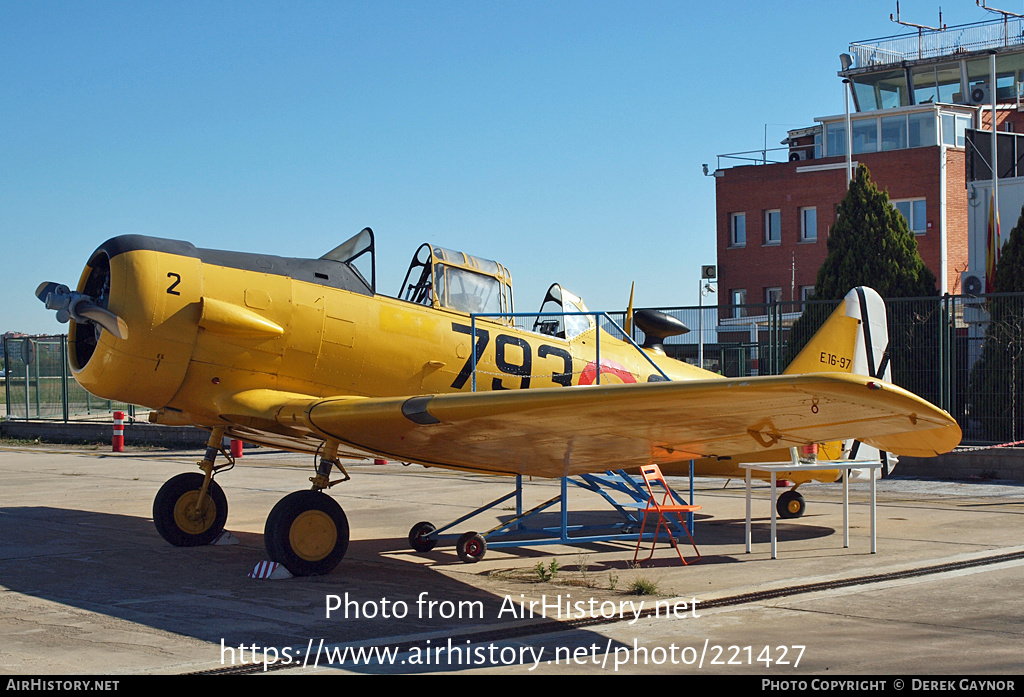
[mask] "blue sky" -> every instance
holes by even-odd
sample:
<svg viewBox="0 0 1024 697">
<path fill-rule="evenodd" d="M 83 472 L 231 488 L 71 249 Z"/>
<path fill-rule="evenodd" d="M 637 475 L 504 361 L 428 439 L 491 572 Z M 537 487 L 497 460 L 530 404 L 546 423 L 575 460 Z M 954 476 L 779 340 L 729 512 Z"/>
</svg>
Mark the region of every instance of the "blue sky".
<svg viewBox="0 0 1024 697">
<path fill-rule="evenodd" d="M 777 146 L 787 130 L 844 110 L 838 56 L 850 42 L 906 32 L 888 20 L 896 2 L 442 2 L 61 2 L 4 0 L 0 5 L 0 239 L 4 252 L 0 331 L 65 332 L 31 293 L 43 279 L 74 285 L 90 252 L 109 236 L 132 233 L 188 240 L 200 246 L 316 258 L 367 225 L 377 234 L 378 291 L 395 295 L 416 246 L 425 241 L 500 261 L 513 272 L 517 311 L 536 311 L 548 284 L 558 281 L 584 298 L 592 309 L 622 310 L 635 280 L 637 305 L 696 305 L 700 264 L 715 263 L 714 180 L 700 170 L 723 153 L 761 148 L 767 130 L 769 147 Z M 948 25 L 987 20 L 993 16 L 965 1 L 942 12 Z M 938 4 L 902 0 L 903 19 L 928 24 L 937 22 Z"/>
</svg>

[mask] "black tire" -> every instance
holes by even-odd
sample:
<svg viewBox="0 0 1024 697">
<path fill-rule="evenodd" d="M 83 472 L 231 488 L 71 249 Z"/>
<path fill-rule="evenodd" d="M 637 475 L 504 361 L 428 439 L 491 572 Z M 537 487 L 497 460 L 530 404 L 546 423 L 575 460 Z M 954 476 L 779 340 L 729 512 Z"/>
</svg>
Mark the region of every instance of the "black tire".
<svg viewBox="0 0 1024 697">
<path fill-rule="evenodd" d="M 436 530 L 435 526 L 429 522 L 423 521 L 414 525 L 410 531 L 408 539 L 411 547 L 417 552 L 425 553 L 431 550 L 437 545 L 437 537 L 427 537 Z"/>
<path fill-rule="evenodd" d="M 778 497 L 776 505 L 777 512 L 780 518 L 789 519 L 801 517 L 804 513 L 806 508 L 804 497 L 798 492 L 794 490 L 787 490 Z"/>
<path fill-rule="evenodd" d="M 459 557 L 464 563 L 474 563 L 483 559 L 486 553 L 487 545 L 484 537 L 478 533 L 474 532 L 467 532 L 460 537 L 457 543 L 456 549 Z"/>
<path fill-rule="evenodd" d="M 334 499 L 320 491 L 304 490 L 291 493 L 279 501 L 272 510 L 266 521 L 264 539 L 266 549 L 272 561 L 281 563 L 295 576 L 325 575 L 335 568 L 345 555 L 349 542 L 349 527 L 347 519 L 341 507 Z"/>
<path fill-rule="evenodd" d="M 213 541 L 224 529 L 228 513 L 226 496 L 216 480 L 211 480 L 204 500 L 203 511 L 198 517 L 195 513 L 195 505 L 205 477 L 200 473 L 183 473 L 168 480 L 158 491 L 153 504 L 153 518 L 156 529 L 165 540 L 175 546 L 184 547 L 206 545 Z"/>
</svg>

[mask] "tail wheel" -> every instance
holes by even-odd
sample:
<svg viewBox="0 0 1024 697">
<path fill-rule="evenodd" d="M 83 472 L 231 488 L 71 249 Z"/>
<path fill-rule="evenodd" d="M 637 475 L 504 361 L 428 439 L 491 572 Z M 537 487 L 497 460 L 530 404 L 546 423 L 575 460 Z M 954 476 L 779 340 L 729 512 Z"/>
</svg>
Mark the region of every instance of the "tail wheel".
<svg viewBox="0 0 1024 697">
<path fill-rule="evenodd" d="M 433 524 L 424 521 L 414 525 L 410 531 L 408 539 L 410 545 L 415 551 L 423 553 L 429 551 L 435 547 L 437 543 L 436 537 L 432 538 L 428 536 L 437 529 Z"/>
<path fill-rule="evenodd" d="M 776 506 L 779 517 L 786 519 L 801 517 L 804 514 L 806 506 L 804 498 L 800 493 L 795 490 L 788 490 L 780 495 L 777 500 Z"/>
<path fill-rule="evenodd" d="M 218 483 L 211 479 L 201 505 L 197 507 L 200 492 L 205 476 L 200 473 L 183 473 L 168 480 L 157 493 L 153 506 L 153 520 L 159 534 L 170 544 L 181 547 L 207 545 L 223 531 L 228 512 L 227 498 Z"/>
<path fill-rule="evenodd" d="M 459 557 L 464 563 L 474 563 L 482 559 L 485 555 L 487 548 L 485 538 L 477 532 L 467 532 L 460 537 L 457 543 L 456 549 Z"/>
<path fill-rule="evenodd" d="M 306 576 L 326 574 L 335 568 L 345 555 L 349 541 L 349 525 L 341 506 L 330 496 L 315 490 L 304 490 L 291 493 L 279 501 L 272 510 L 266 522 L 264 536 L 265 546 L 271 560 L 281 563 L 295 576 Z"/>
</svg>

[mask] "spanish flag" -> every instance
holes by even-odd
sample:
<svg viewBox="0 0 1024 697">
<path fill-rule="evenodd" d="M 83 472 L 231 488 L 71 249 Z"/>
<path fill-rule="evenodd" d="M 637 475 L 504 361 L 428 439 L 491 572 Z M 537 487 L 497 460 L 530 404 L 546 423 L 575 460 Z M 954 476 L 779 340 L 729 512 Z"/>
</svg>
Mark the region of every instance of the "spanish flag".
<svg viewBox="0 0 1024 697">
<path fill-rule="evenodd" d="M 999 253 L 1001 245 L 1000 232 L 1000 226 L 998 212 L 995 208 L 994 190 L 991 196 L 987 237 L 985 290 L 985 294 L 994 292 L 993 286 L 996 266 L 999 259 Z"/>
</svg>

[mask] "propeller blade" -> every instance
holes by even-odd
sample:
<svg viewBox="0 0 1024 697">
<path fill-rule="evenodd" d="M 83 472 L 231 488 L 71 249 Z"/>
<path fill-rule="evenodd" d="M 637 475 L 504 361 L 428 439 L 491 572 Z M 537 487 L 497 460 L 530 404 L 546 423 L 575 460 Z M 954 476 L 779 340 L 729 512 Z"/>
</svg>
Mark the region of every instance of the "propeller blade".
<svg viewBox="0 0 1024 697">
<path fill-rule="evenodd" d="M 47 297 L 50 293 L 57 292 L 62 285 L 54 282 L 42 282 L 37 288 L 35 292 L 36 297 L 44 303 L 47 301 Z"/>
<path fill-rule="evenodd" d="M 125 321 L 109 310 L 96 304 L 90 297 L 80 293 L 71 291 L 67 286 L 53 282 L 44 282 L 39 285 L 35 292 L 36 296 L 46 304 L 47 308 L 57 312 L 57 320 L 63 324 L 72 319 L 79 323 L 91 323 L 97 325 L 119 339 L 128 339 L 128 327 Z"/>
<path fill-rule="evenodd" d="M 75 314 L 97 324 L 119 339 L 124 340 L 128 338 L 128 327 L 124 320 L 108 310 L 100 307 L 87 300 L 80 300 L 74 307 Z"/>
</svg>

